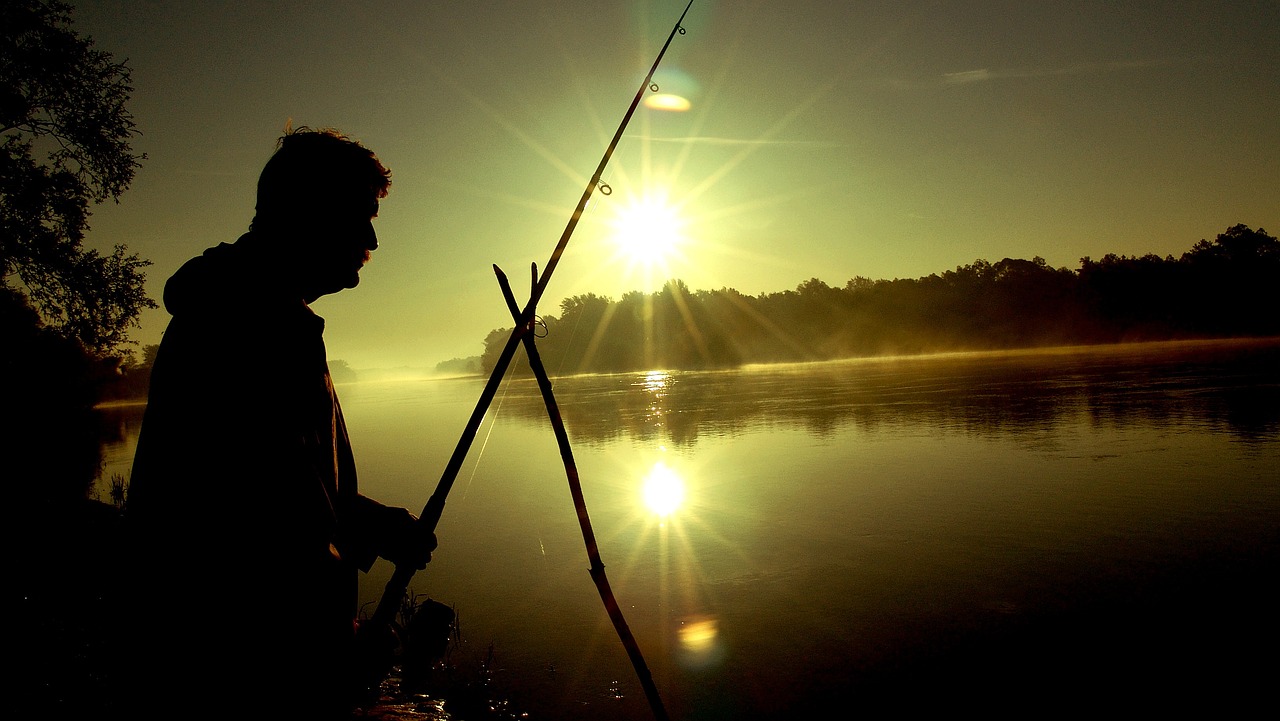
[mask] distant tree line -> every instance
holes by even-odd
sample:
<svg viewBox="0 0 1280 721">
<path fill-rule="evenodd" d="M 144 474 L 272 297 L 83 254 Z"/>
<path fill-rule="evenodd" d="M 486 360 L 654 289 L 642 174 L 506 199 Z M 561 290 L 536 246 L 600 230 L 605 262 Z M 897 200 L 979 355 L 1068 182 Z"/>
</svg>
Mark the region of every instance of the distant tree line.
<svg viewBox="0 0 1280 721">
<path fill-rule="evenodd" d="M 1107 255 L 1098 260 L 1082 257 L 1079 270 L 1050 267 L 1043 258 L 980 261 L 917 279 L 872 280 L 859 275 L 837 289 L 814 277 L 792 290 L 748 296 L 730 288 L 694 292 L 677 279 L 655 293 L 628 292 L 619 300 L 588 293 L 563 300 L 559 316 L 543 316 L 537 346 L 551 373 L 608 372 L 647 369 L 708 369 L 755 363 L 807 361 L 878 355 L 1213 337 L 1280 335 L 1280 244 L 1275 237 L 1240 224 L 1209 240 L 1201 240 L 1180 257 Z M 482 366 L 490 372 L 511 330 L 500 327 L 486 337 Z"/>
</svg>

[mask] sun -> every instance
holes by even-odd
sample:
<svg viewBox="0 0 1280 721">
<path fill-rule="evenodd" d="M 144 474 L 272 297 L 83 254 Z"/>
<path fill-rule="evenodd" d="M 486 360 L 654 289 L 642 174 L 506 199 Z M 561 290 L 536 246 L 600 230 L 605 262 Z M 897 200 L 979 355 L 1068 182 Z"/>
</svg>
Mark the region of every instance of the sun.
<svg viewBox="0 0 1280 721">
<path fill-rule="evenodd" d="M 664 192 L 656 191 L 650 194 L 630 201 L 618 209 L 611 223 L 611 237 L 618 253 L 632 264 L 646 267 L 665 266 L 678 253 L 684 240 L 683 233 L 684 222 L 675 207 L 668 202 Z"/>
</svg>

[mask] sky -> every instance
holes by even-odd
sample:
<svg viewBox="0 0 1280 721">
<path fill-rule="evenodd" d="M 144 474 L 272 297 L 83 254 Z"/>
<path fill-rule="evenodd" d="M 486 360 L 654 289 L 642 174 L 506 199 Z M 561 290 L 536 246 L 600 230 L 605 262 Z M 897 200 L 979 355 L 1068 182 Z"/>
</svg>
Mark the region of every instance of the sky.
<svg viewBox="0 0 1280 721">
<path fill-rule="evenodd" d="M 695 0 L 654 78 L 661 93 L 687 102 L 684 110 L 642 107 L 632 119 L 602 177 L 613 192 L 595 193 L 549 283 L 539 310 L 555 316 L 565 296 L 653 291 L 673 277 L 695 290 L 732 288 L 749 295 L 792 289 L 812 277 L 841 288 L 850 278 L 916 278 L 985 259 L 1043 257 L 1051 266 L 1077 269 L 1082 256 L 1179 254 L 1236 224 L 1280 230 L 1280 2 L 944 1 L 915 2 Z M 312 307 L 326 319 L 328 355 L 357 369 L 428 368 L 443 360 L 480 354 L 489 331 L 512 325 L 491 269 L 496 263 L 511 277 L 518 296 L 528 296 L 530 264 L 545 265 L 630 103 L 687 0 L 476 0 L 251 2 L 163 0 L 82 0 L 74 3 L 74 28 L 131 68 L 137 151 L 148 155 L 120 202 L 95 207 L 87 243 L 105 251 L 120 243 L 149 261 L 147 291 L 158 302 L 166 279 L 191 257 L 245 232 L 252 217 L 257 176 L 286 125 L 337 128 L 372 148 L 392 172 L 393 185 L 375 224 L 381 243 L 357 288 L 321 298 Z M 159 342 L 169 316 L 159 309 L 145 312 L 132 336 L 141 346 Z"/>
</svg>

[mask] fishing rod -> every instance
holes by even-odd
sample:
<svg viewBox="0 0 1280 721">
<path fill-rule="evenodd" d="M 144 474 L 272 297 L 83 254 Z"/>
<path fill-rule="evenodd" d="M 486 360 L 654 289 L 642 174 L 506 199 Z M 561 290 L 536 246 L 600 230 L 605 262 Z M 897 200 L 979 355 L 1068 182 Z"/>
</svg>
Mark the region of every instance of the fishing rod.
<svg viewBox="0 0 1280 721">
<path fill-rule="evenodd" d="M 690 0 L 676 22 L 624 115 L 596 170 L 590 179 L 544 269 L 532 288 L 531 295 L 496 362 L 489 378 L 435 490 L 419 516 L 417 524 L 424 537 L 436 529 L 448 495 L 491 403 L 526 330 L 536 315 L 536 308 L 591 196 L 599 186 L 604 194 L 609 194 L 608 186 L 601 181 L 602 174 L 633 115 L 647 90 L 657 90 L 652 78 L 676 35 L 685 33 L 682 23 L 694 1 Z M 372 633 L 391 626 L 402 599 L 417 569 L 404 564 L 396 566 L 374 613 L 362 626 L 368 626 Z"/>
</svg>

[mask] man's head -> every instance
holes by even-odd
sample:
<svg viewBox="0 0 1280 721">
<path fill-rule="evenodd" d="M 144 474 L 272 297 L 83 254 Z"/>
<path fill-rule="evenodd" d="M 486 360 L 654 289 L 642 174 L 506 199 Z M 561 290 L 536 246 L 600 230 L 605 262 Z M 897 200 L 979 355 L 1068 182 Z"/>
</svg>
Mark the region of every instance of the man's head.
<svg viewBox="0 0 1280 721">
<path fill-rule="evenodd" d="M 387 196 L 391 172 L 363 145 L 332 129 L 314 130 L 304 127 L 289 131 L 279 140 L 277 150 L 265 165 L 258 182 L 256 213 L 250 229 L 270 240 L 272 250 L 286 259 L 307 300 L 359 284 L 359 270 L 379 244 L 371 222 L 378 212 L 378 200 Z"/>
</svg>

